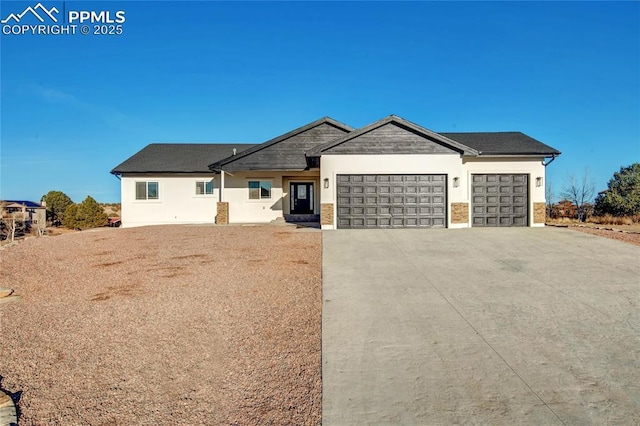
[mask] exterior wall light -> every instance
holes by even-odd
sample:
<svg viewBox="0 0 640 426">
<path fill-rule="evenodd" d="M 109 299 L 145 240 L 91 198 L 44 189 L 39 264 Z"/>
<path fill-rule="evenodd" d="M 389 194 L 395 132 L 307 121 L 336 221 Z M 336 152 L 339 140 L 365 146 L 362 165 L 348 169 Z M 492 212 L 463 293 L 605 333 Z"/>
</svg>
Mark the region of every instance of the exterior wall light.
<svg viewBox="0 0 640 426">
<path fill-rule="evenodd" d="M 326 189 L 330 188 L 329 187 L 329 180 L 328 178 L 324 178 L 323 181 L 323 187 Z"/>
<path fill-rule="evenodd" d="M 453 180 L 453 187 L 459 187 L 460 183 L 460 178 L 458 177 L 454 177 Z"/>
<path fill-rule="evenodd" d="M 541 187 L 543 184 L 543 177 L 536 177 L 536 187 Z"/>
</svg>

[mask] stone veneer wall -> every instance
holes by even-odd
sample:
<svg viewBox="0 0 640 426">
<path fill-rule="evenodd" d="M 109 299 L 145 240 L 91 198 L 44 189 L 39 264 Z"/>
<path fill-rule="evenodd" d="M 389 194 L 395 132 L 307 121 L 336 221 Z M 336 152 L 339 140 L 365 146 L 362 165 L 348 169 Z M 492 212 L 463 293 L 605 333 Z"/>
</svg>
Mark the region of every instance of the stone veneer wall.
<svg viewBox="0 0 640 426">
<path fill-rule="evenodd" d="M 321 225 L 333 225 L 334 221 L 334 215 L 333 204 L 331 203 L 322 203 L 321 206 Z"/>
<path fill-rule="evenodd" d="M 534 223 L 545 223 L 546 219 L 546 204 L 544 203 L 537 202 L 532 204 L 534 204 Z"/>
<path fill-rule="evenodd" d="M 468 223 L 469 219 L 469 203 L 451 203 L 452 218 L 451 222 L 457 224 Z"/>
<path fill-rule="evenodd" d="M 229 222 L 229 203 L 227 202 L 217 202 L 217 207 L 216 224 L 221 225 L 227 225 Z"/>
</svg>

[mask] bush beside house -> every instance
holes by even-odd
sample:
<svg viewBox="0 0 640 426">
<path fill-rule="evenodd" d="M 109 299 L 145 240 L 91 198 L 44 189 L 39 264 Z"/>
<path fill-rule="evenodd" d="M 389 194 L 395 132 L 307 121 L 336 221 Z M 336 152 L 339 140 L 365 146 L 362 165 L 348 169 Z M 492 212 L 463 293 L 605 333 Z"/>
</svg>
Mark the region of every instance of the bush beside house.
<svg viewBox="0 0 640 426">
<path fill-rule="evenodd" d="M 90 196 L 88 196 L 81 204 L 72 204 L 68 206 L 64 213 L 63 225 L 68 228 L 73 229 L 87 229 L 99 227 L 107 225 L 108 218 L 102 206 L 94 199 Z"/>
</svg>

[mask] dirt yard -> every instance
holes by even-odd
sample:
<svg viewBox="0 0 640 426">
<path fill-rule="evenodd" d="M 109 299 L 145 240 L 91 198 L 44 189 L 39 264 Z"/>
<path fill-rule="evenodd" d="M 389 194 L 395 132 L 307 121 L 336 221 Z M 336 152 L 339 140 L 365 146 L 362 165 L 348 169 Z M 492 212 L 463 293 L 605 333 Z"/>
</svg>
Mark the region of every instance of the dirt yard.
<svg viewBox="0 0 640 426">
<path fill-rule="evenodd" d="M 108 229 L 26 240 L 0 252 L 0 287 L 12 287 L 22 300 L 0 304 L 0 387 L 19 398 L 20 425 L 67 424 L 115 425 L 198 424 L 251 425 L 256 424 L 319 424 L 321 420 L 321 232 L 272 226 L 244 227 L 184 226 Z"/>
<path fill-rule="evenodd" d="M 584 225 L 560 225 L 552 224 L 552 226 L 568 227 L 569 229 L 581 232 L 606 238 L 613 239 L 637 245 L 640 245 L 640 230 L 636 227 L 611 226 L 590 224 Z M 626 230 L 630 228 L 634 230 Z"/>
</svg>

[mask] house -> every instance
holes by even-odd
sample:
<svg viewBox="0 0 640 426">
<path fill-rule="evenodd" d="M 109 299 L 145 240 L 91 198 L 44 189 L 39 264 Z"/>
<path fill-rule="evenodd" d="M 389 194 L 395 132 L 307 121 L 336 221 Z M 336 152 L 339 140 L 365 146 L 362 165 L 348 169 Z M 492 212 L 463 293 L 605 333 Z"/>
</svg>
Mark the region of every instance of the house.
<svg viewBox="0 0 640 426">
<path fill-rule="evenodd" d="M 121 179 L 123 227 L 168 223 L 265 223 L 281 218 L 291 221 L 320 221 L 323 229 L 421 227 L 520 226 L 543 226 L 545 219 L 545 166 L 561 152 L 519 132 L 437 133 L 392 114 L 359 130 L 325 117 L 263 143 L 255 145 L 203 144 L 151 144 L 111 171 Z"/>
<path fill-rule="evenodd" d="M 2 218 L 12 217 L 22 221 L 29 226 L 37 226 L 42 228 L 46 228 L 46 208 L 45 206 L 35 202 L 23 200 L 0 200 L 1 213 Z"/>
</svg>

